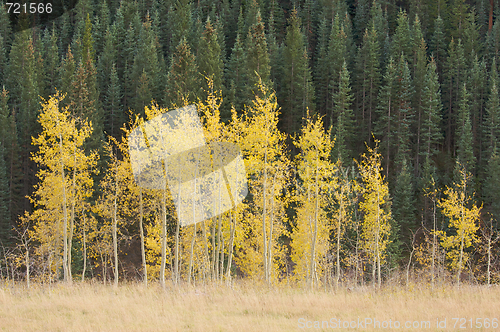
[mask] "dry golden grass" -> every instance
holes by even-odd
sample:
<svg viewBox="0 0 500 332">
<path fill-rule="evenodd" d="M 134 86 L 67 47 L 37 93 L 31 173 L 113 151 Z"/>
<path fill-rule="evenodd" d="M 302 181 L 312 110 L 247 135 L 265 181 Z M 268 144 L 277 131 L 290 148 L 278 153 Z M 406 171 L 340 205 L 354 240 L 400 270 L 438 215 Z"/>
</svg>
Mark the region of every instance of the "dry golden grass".
<svg viewBox="0 0 500 332">
<path fill-rule="evenodd" d="M 223 285 L 215 286 L 182 286 L 177 289 L 170 287 L 164 290 L 155 284 L 146 288 L 139 284 L 120 285 L 117 289 L 109 286 L 76 283 L 72 286 L 61 284 L 49 286 L 33 285 L 29 290 L 23 285 L 0 285 L 0 330 L 5 331 L 300 331 L 299 319 L 304 318 L 302 322 L 327 321 L 331 319 L 354 320 L 369 318 L 385 321 L 430 321 L 432 327 L 426 331 L 444 330 L 436 328 L 436 319 L 447 319 L 447 331 L 460 330 L 453 327 L 453 317 L 475 318 L 500 318 L 500 287 L 463 286 L 459 289 L 449 286 L 433 290 L 426 286 L 416 284 L 410 287 L 393 287 L 375 291 L 370 288 L 350 290 L 343 289 L 336 292 L 312 291 L 286 287 L 276 288 L 238 283 L 229 288 Z M 377 330 L 370 325 L 347 330 L 366 331 Z M 421 327 L 412 330 L 421 332 Z M 314 328 L 304 330 L 322 330 Z"/>
</svg>

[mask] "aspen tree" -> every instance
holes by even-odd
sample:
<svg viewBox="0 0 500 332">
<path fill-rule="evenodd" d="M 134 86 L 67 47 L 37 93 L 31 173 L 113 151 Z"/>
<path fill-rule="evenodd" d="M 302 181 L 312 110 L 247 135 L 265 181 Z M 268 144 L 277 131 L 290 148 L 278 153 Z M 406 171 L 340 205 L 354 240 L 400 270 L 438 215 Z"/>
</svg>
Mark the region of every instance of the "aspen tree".
<svg viewBox="0 0 500 332">
<path fill-rule="evenodd" d="M 53 249 L 59 246 L 62 237 L 63 255 L 62 259 L 65 282 L 71 282 L 71 258 L 70 254 L 71 246 L 71 235 L 75 226 L 74 222 L 75 210 L 81 208 L 84 200 L 92 195 L 92 187 L 93 183 L 89 169 L 95 166 L 98 157 L 94 151 L 87 156 L 83 150 L 84 141 L 92 134 L 92 125 L 85 120 L 80 120 L 78 125 L 76 118 L 71 118 L 67 107 L 61 110 L 59 108 L 59 103 L 65 98 L 58 93 L 42 103 L 42 110 L 39 116 L 39 122 L 42 127 L 42 132 L 37 138 L 33 138 L 33 144 L 39 147 L 38 152 L 32 156 L 33 161 L 43 167 L 36 173 L 40 181 L 31 200 L 36 207 L 31 217 L 35 222 L 35 238 L 43 245 Z M 71 205 L 70 216 L 68 210 Z M 59 220 L 63 221 L 61 226 Z M 46 241 L 53 241 L 47 244 Z"/>
<path fill-rule="evenodd" d="M 372 262 L 372 280 L 374 287 L 377 282 L 379 288 L 381 284 L 381 266 L 385 259 L 387 247 L 389 243 L 389 238 L 391 230 L 390 223 L 391 214 L 389 193 L 388 186 L 384 176 L 381 175 L 382 170 L 381 163 L 381 155 L 378 151 L 378 140 L 376 140 L 376 145 L 373 149 L 367 146 L 368 154 L 364 153 L 360 163 L 357 162 L 363 183 L 362 194 L 363 192 L 363 199 L 360 203 L 360 209 L 364 213 L 364 217 L 361 236 L 363 241 L 363 246 Z"/>
<path fill-rule="evenodd" d="M 453 187 L 447 187 L 443 194 L 447 197 L 441 199 L 437 204 L 442 210 L 443 215 L 449 219 L 449 223 L 448 227 L 454 230 L 447 234 L 442 231 L 439 233 L 441 240 L 441 244 L 447 251 L 447 258 L 450 259 L 450 265 L 451 269 L 456 271 L 456 277 L 457 287 L 460 283 L 460 277 L 462 270 L 467 263 L 470 255 L 466 250 L 479 241 L 476 234 L 479 227 L 478 224 L 482 207 L 477 207 L 473 199 L 473 196 L 468 194 L 471 190 L 466 187 L 470 182 L 469 178 L 471 177 L 470 173 L 466 170 L 465 166 L 458 163 L 457 166 L 459 170 L 459 182 L 455 182 Z"/>
<path fill-rule="evenodd" d="M 284 202 L 280 194 L 286 182 L 285 170 L 288 164 L 288 159 L 285 154 L 285 135 L 278 130 L 278 122 L 279 110 L 275 95 L 261 81 L 258 86 L 259 92 L 255 97 L 252 105 L 245 113 L 242 122 L 236 121 L 236 125 L 241 132 L 240 145 L 244 156 L 245 168 L 248 174 L 248 185 L 252 199 L 248 204 L 248 208 L 242 221 L 239 230 L 236 234 L 235 243 L 237 253 L 236 262 L 241 269 L 251 277 L 260 276 L 267 282 L 271 282 L 277 266 L 282 263 L 283 253 L 282 248 L 278 245 L 277 240 L 283 231 L 282 224 L 284 218 Z M 233 123 L 237 115 L 233 114 Z"/>
<path fill-rule="evenodd" d="M 309 116 L 305 119 L 306 123 L 301 134 L 294 144 L 302 152 L 297 157 L 297 163 L 301 186 L 298 199 L 299 203 L 295 230 L 292 236 L 292 259 L 296 265 L 296 274 L 298 278 L 305 278 L 310 288 L 314 287 L 315 282 L 325 270 L 323 263 L 328 249 L 328 240 L 329 234 L 325 208 L 327 203 L 324 193 L 328 188 L 329 184 L 328 178 L 332 171 L 332 165 L 329 159 L 332 146 L 329 133 L 324 132 L 322 119 L 313 119 Z"/>
</svg>

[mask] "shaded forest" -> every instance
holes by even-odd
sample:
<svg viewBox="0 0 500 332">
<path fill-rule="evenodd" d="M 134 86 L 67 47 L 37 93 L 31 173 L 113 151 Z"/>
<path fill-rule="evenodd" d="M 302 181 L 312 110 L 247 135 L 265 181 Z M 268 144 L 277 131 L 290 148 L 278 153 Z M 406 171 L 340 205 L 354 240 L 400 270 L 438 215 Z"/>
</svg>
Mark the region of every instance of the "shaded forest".
<svg viewBox="0 0 500 332">
<path fill-rule="evenodd" d="M 431 282 L 450 280 L 489 284 L 499 282 L 500 194 L 500 108 L 498 64 L 500 57 L 500 5 L 494 1 L 434 0 L 388 1 L 376 0 L 230 1 L 182 0 L 146 1 L 80 0 L 75 8 L 55 20 L 36 26 L 26 14 L 12 27 L 6 11 L 0 11 L 0 242 L 1 278 L 47 282 L 76 279 L 119 280 L 201 281 L 251 277 L 273 283 L 292 280 L 305 282 L 312 287 L 345 283 L 380 283 L 386 280 L 417 278 Z M 179 227 L 169 192 L 140 189 L 133 179 L 126 135 L 140 124 L 170 110 L 194 103 L 203 122 L 207 142 L 228 141 L 241 146 L 248 178 L 249 194 L 243 203 L 231 211 L 194 225 Z"/>
</svg>

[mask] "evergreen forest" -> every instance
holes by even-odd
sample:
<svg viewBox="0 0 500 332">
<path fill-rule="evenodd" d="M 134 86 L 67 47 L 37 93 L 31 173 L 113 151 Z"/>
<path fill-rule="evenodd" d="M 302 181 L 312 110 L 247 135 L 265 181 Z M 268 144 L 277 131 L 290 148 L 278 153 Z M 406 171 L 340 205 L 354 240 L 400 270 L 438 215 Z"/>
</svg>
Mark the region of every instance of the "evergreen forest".
<svg viewBox="0 0 500 332">
<path fill-rule="evenodd" d="M 312 288 L 410 281 L 491 284 L 500 282 L 500 97 L 500 4 L 495 0 L 128 0 L 79 0 L 75 7 L 54 20 L 37 24 L 25 14 L 12 26 L 6 10 L 0 10 L 0 266 L 1 279 L 46 283 L 91 280 L 117 284 L 122 281 L 198 283 L 244 279 L 265 281 L 270 284 L 301 283 Z M 159 115 L 187 105 L 196 105 L 207 142 L 232 142 L 242 148 L 249 193 L 241 204 L 216 217 L 188 226 L 180 226 L 169 190 L 140 189 L 133 177 L 127 137 L 131 131 Z"/>
</svg>

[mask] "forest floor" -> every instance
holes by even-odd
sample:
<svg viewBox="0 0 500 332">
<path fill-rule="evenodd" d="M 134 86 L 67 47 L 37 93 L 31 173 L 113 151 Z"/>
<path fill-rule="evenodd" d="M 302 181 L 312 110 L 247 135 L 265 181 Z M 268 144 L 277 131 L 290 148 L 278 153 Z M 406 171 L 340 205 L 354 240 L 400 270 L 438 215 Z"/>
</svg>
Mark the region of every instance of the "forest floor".
<svg viewBox="0 0 500 332">
<path fill-rule="evenodd" d="M 459 289 L 454 286 L 442 286 L 433 288 L 417 283 L 407 287 L 395 286 L 375 290 L 369 287 L 352 289 L 342 288 L 336 291 L 306 290 L 301 288 L 284 286 L 272 288 L 267 286 L 237 282 L 230 287 L 225 285 L 167 287 L 163 289 L 157 284 L 152 284 L 146 288 L 141 284 L 120 284 L 117 288 L 108 285 L 74 282 L 72 286 L 61 284 L 46 285 L 32 284 L 29 289 L 23 284 L 0 284 L 0 331 L 299 331 L 303 330 L 374 331 L 400 330 L 409 331 L 457 331 L 461 330 L 500 331 L 500 285 L 491 287 L 462 285 Z"/>
</svg>

